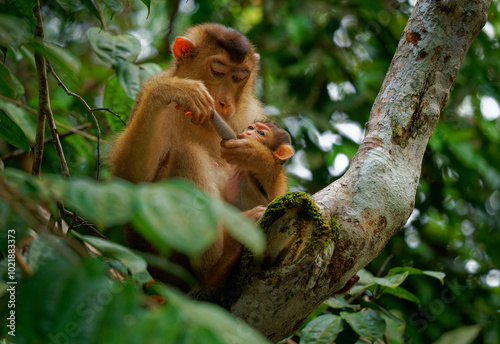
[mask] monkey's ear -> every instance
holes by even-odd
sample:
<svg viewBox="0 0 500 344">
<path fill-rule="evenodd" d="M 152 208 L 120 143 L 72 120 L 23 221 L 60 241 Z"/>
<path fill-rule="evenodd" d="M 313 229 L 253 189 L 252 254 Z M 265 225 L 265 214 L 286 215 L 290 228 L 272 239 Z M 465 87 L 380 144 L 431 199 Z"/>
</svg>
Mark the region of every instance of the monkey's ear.
<svg viewBox="0 0 500 344">
<path fill-rule="evenodd" d="M 289 145 L 281 145 L 274 151 L 273 155 L 278 159 L 282 161 L 286 160 L 293 156 L 294 155 L 294 151 L 292 147 Z"/>
<path fill-rule="evenodd" d="M 189 50 L 190 50 L 195 47 L 194 46 L 193 42 L 186 38 L 182 37 L 176 37 L 175 41 L 172 47 L 172 49 L 174 56 L 178 61 L 188 54 Z"/>
</svg>

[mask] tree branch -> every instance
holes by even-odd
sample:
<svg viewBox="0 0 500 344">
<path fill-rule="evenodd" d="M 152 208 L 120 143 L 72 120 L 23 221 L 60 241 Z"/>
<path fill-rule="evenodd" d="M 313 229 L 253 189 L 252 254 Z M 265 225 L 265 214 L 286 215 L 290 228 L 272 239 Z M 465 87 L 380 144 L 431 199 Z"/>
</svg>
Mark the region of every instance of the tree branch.
<svg viewBox="0 0 500 344">
<path fill-rule="evenodd" d="M 46 106 L 42 103 L 46 98 L 44 94 L 48 94 L 48 89 L 47 78 L 45 70 L 45 60 L 42 55 L 35 51 L 34 55 L 38 79 L 39 93 L 39 104 L 37 118 L 37 122 L 35 143 L 33 153 L 34 157 L 32 171 L 32 175 L 37 176 L 40 174 L 43 155 L 45 128 L 45 122 L 46 116 L 45 112 Z M 37 0 L 33 8 L 33 12 L 36 19 L 36 26 L 34 34 L 35 38 L 40 38 L 42 41 L 44 37 L 43 23 L 41 17 L 40 2 Z"/>
<path fill-rule="evenodd" d="M 223 305 L 234 314 L 258 329 L 271 340 L 276 342 L 288 336 L 303 323 L 307 316 L 325 300 L 341 289 L 355 273 L 365 266 L 379 254 L 391 238 L 401 230 L 412 212 L 424 153 L 429 139 L 438 121 L 441 109 L 447 101 L 451 86 L 472 42 L 485 23 L 491 0 L 455 1 L 420 0 L 413 9 L 381 89 L 372 109 L 365 136 L 345 175 L 313 196 L 324 223 L 320 224 L 312 206 L 306 202 L 300 203 L 292 193 L 269 205 L 264 224 L 268 245 L 262 264 L 254 268 L 246 262 L 253 260 L 247 255 L 243 256 L 241 265 L 228 283 L 218 288 L 204 288 L 193 295 L 199 299 L 210 300 Z M 324 224 L 336 221 L 340 227 L 339 231 L 325 229 Z"/>
</svg>

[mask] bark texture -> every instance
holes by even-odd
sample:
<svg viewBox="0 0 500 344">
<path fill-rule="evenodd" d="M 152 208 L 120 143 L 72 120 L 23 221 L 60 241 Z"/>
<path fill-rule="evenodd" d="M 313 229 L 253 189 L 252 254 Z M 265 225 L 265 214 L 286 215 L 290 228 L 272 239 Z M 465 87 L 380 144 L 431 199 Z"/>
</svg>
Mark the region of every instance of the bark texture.
<svg viewBox="0 0 500 344">
<path fill-rule="evenodd" d="M 266 215 L 263 226 L 268 238 L 268 249 L 258 268 L 250 267 L 251 257 L 245 256 L 239 269 L 226 284 L 216 289 L 197 290 L 195 297 L 216 302 L 225 306 L 234 314 L 258 329 L 271 340 L 276 342 L 290 335 L 316 307 L 343 287 L 352 276 L 376 257 L 390 240 L 404 225 L 412 212 L 424 153 L 429 139 L 438 121 L 442 107 L 446 104 L 452 84 L 471 44 L 485 23 L 491 0 L 470 0 L 452 1 L 422 0 L 416 4 L 403 33 L 396 52 L 371 112 L 364 139 L 356 155 L 351 159 L 349 169 L 343 177 L 314 195 L 311 202 L 301 195 L 287 195 L 287 199 L 278 200 Z M 337 234 L 335 218 L 340 228 Z"/>
</svg>

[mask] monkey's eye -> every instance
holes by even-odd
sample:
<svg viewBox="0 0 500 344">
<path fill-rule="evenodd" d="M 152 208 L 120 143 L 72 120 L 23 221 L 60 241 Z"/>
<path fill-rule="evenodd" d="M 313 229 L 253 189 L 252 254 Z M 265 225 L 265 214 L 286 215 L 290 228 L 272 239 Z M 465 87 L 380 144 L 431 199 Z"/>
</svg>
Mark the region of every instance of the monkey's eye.
<svg viewBox="0 0 500 344">
<path fill-rule="evenodd" d="M 265 136 L 265 132 L 261 130 L 259 130 L 258 133 L 259 135 L 264 136 Z"/>
<path fill-rule="evenodd" d="M 236 83 L 238 83 L 242 81 L 243 79 L 236 76 L 232 76 L 232 80 Z"/>
<path fill-rule="evenodd" d="M 253 130 L 254 130 L 254 127 L 252 126 L 250 126 L 246 129 Z"/>
<path fill-rule="evenodd" d="M 225 73 L 223 72 L 218 71 L 212 68 L 211 67 L 211 71 L 213 75 L 217 77 L 221 77 L 225 76 Z"/>
</svg>

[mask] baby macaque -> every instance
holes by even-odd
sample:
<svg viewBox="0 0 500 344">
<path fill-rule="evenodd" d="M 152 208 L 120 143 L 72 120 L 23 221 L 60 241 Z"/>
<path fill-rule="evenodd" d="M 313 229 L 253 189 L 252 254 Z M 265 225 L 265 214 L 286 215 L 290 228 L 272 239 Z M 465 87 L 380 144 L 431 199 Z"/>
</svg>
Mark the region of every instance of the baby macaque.
<svg viewBox="0 0 500 344">
<path fill-rule="evenodd" d="M 269 120 L 263 120 L 250 125 L 234 140 L 222 140 L 221 157 L 236 167 L 227 181 L 224 196 L 226 201 L 236 206 L 252 219 L 257 220 L 261 217 L 267 205 L 275 198 L 287 192 L 286 176 L 282 165 L 294 154 L 290 136 L 287 132 L 274 122 Z"/>
</svg>

